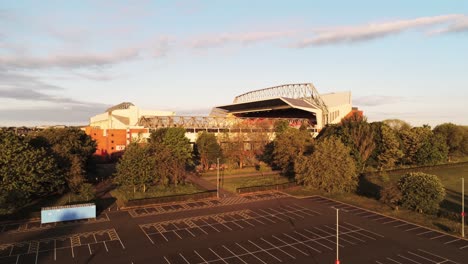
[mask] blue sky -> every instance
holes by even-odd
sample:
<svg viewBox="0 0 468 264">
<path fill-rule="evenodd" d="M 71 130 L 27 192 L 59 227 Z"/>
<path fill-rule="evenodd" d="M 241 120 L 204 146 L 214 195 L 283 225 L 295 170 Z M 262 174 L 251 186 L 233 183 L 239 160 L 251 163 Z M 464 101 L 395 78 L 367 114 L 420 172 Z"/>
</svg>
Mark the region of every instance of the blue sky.
<svg viewBox="0 0 468 264">
<path fill-rule="evenodd" d="M 213 106 L 231 103 L 235 96 L 252 90 L 289 83 L 312 82 L 321 93 L 351 90 L 354 104 L 364 111 L 370 121 L 397 118 L 405 120 L 414 125 L 429 124 L 433 126 L 445 122 L 468 125 L 468 14 L 468 1 L 357 1 L 204 1 L 192 0 L 170 1 L 113 1 L 109 0 L 67 1 L 10 1 L 0 3 L 0 126 L 54 124 L 86 124 L 90 116 L 102 112 L 109 106 L 128 100 L 143 108 L 173 110 L 180 114 L 206 114 Z"/>
</svg>

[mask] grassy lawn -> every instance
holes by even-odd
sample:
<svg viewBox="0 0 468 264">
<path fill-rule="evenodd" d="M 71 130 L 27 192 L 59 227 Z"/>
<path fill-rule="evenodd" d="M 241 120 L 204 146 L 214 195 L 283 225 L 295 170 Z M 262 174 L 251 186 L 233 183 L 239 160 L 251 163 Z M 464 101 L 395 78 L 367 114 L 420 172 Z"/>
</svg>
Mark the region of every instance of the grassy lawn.
<svg viewBox="0 0 468 264">
<path fill-rule="evenodd" d="M 237 175 L 248 174 L 252 174 L 256 173 L 260 175 L 262 172 L 261 172 L 255 167 L 245 167 L 241 169 L 229 169 L 221 170 L 220 168 L 220 175 Z M 201 177 L 216 176 L 218 172 L 215 170 L 217 169 L 202 173 Z M 274 171 L 269 167 L 265 167 L 262 173 Z"/>
<path fill-rule="evenodd" d="M 463 176 L 468 183 L 468 165 L 461 165 L 456 167 L 441 168 L 423 169 L 419 171 L 426 173 L 436 175 L 440 178 L 446 189 L 446 197 L 441 206 L 441 212 L 445 215 L 454 219 L 460 216 L 461 208 L 461 179 Z M 380 175 L 366 176 L 366 179 L 369 183 L 377 185 L 377 188 L 384 186 L 392 182 L 397 182 L 404 173 L 392 173 Z M 465 195 L 465 211 L 467 211 L 468 205 L 468 195 Z M 468 193 L 468 189 L 465 188 L 467 193 Z"/>
<path fill-rule="evenodd" d="M 36 218 L 40 217 L 40 212 L 42 207 L 62 206 L 65 205 L 81 203 L 86 203 L 86 201 L 82 201 L 79 196 L 75 194 L 70 192 L 70 193 L 61 194 L 57 194 L 45 197 L 39 198 L 28 204 L 18 209 L 14 212 L 5 212 L 0 209 L 0 215 L 3 220 L 11 220 L 31 218 Z"/>
<path fill-rule="evenodd" d="M 444 218 L 421 214 L 415 212 L 402 209 L 398 210 L 394 210 L 387 206 L 381 203 L 375 199 L 362 196 L 355 194 L 338 194 L 332 195 L 316 190 L 304 188 L 294 189 L 284 190 L 289 194 L 297 196 L 303 196 L 320 195 L 351 204 L 388 215 L 415 223 L 434 229 L 454 234 L 455 235 L 460 235 L 461 231 L 461 223 Z M 465 226 L 465 234 L 468 230 L 468 227 Z"/>
<path fill-rule="evenodd" d="M 134 199 L 139 199 L 161 197 L 166 196 L 177 195 L 198 193 L 199 192 L 204 191 L 189 183 L 185 184 L 176 186 L 149 186 L 145 193 L 141 192 L 141 190 L 133 194 L 133 189 L 126 188 L 122 187 L 119 187 L 111 191 L 112 196 L 116 198 L 118 206 L 123 206 L 126 201 Z"/>
<path fill-rule="evenodd" d="M 229 178 L 224 180 L 224 184 L 221 187 L 227 190 L 236 193 L 236 188 L 256 186 L 269 185 L 287 183 L 289 182 L 289 178 L 278 175 L 267 175 L 265 176 L 240 177 L 238 178 Z M 210 179 L 209 181 L 216 184 L 216 179 Z"/>
</svg>

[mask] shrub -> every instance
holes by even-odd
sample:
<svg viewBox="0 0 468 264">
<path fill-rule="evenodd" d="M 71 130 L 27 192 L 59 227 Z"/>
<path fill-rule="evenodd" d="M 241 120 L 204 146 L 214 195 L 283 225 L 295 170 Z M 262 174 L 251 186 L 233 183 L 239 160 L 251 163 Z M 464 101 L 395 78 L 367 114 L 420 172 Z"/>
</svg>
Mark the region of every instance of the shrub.
<svg viewBox="0 0 468 264">
<path fill-rule="evenodd" d="M 439 209 L 439 205 L 445 197 L 445 190 L 443 185 L 438 177 L 434 175 L 427 174 L 420 172 L 410 173 L 403 176 L 398 183 L 398 187 L 401 191 L 402 195 L 401 203 L 403 207 L 412 210 L 422 213 L 435 214 Z"/>
<path fill-rule="evenodd" d="M 388 185 L 381 190 L 380 193 L 380 201 L 396 210 L 398 210 L 398 208 L 401 202 L 402 196 L 401 190 L 400 190 L 396 184 L 390 184 L 392 185 Z"/>
</svg>

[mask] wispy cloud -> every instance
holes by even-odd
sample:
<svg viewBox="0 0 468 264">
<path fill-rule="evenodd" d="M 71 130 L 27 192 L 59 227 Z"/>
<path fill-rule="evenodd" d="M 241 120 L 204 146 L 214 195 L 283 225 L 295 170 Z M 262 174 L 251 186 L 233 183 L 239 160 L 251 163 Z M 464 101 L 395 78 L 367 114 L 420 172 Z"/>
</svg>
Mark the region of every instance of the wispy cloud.
<svg viewBox="0 0 468 264">
<path fill-rule="evenodd" d="M 447 33 L 451 33 L 468 32 L 468 17 L 466 16 L 465 16 L 460 19 L 444 28 L 434 30 L 429 32 L 431 34 L 429 35 L 434 35 Z"/>
<path fill-rule="evenodd" d="M 406 98 L 398 96 L 393 96 L 375 95 L 372 95 L 368 96 L 358 97 L 354 99 L 353 100 L 353 104 L 357 105 L 358 106 L 378 106 L 390 104 L 401 103 L 401 102 L 406 100 Z"/>
<path fill-rule="evenodd" d="M 129 49 L 124 49 L 105 54 L 75 54 L 71 52 L 68 54 L 60 54 L 50 55 L 46 57 L 26 56 L 0 56 L 0 65 L 12 69 L 31 69 L 54 68 L 71 68 L 94 67 L 104 66 L 130 60 L 137 58 L 139 54 L 139 50 L 135 48 L 131 48 Z"/>
<path fill-rule="evenodd" d="M 294 44 L 294 47 L 302 48 L 314 45 L 322 45 L 342 43 L 350 43 L 366 41 L 391 35 L 400 33 L 407 30 L 420 28 L 438 25 L 449 24 L 447 29 L 452 27 L 457 24 L 461 19 L 467 18 L 463 15 L 457 14 L 449 14 L 451 15 L 446 15 L 427 17 L 422 17 L 413 19 L 401 20 L 379 23 L 372 23 L 364 25 L 338 27 L 334 28 L 326 28 L 314 30 L 315 35 L 309 38 L 306 38 Z"/>
<path fill-rule="evenodd" d="M 227 33 L 215 34 L 207 36 L 197 38 L 191 41 L 191 47 L 196 48 L 209 48 L 218 47 L 229 44 L 234 43 L 239 43 L 245 45 L 266 41 L 285 38 L 295 35 L 295 31 L 289 30 L 279 31 L 256 31 L 240 33 Z"/>
</svg>

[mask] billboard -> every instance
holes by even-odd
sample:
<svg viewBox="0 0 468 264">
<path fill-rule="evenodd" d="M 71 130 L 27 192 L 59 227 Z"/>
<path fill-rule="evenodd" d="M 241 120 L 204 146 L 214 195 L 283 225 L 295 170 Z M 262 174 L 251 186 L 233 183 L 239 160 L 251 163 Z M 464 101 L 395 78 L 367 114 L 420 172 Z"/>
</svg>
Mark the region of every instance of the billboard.
<svg viewBox="0 0 468 264">
<path fill-rule="evenodd" d="M 41 208 L 41 224 L 48 223 L 75 220 L 83 219 L 96 218 L 96 205 L 92 203 L 85 204 L 80 204 L 63 206 L 49 207 L 45 207 Z"/>
</svg>

